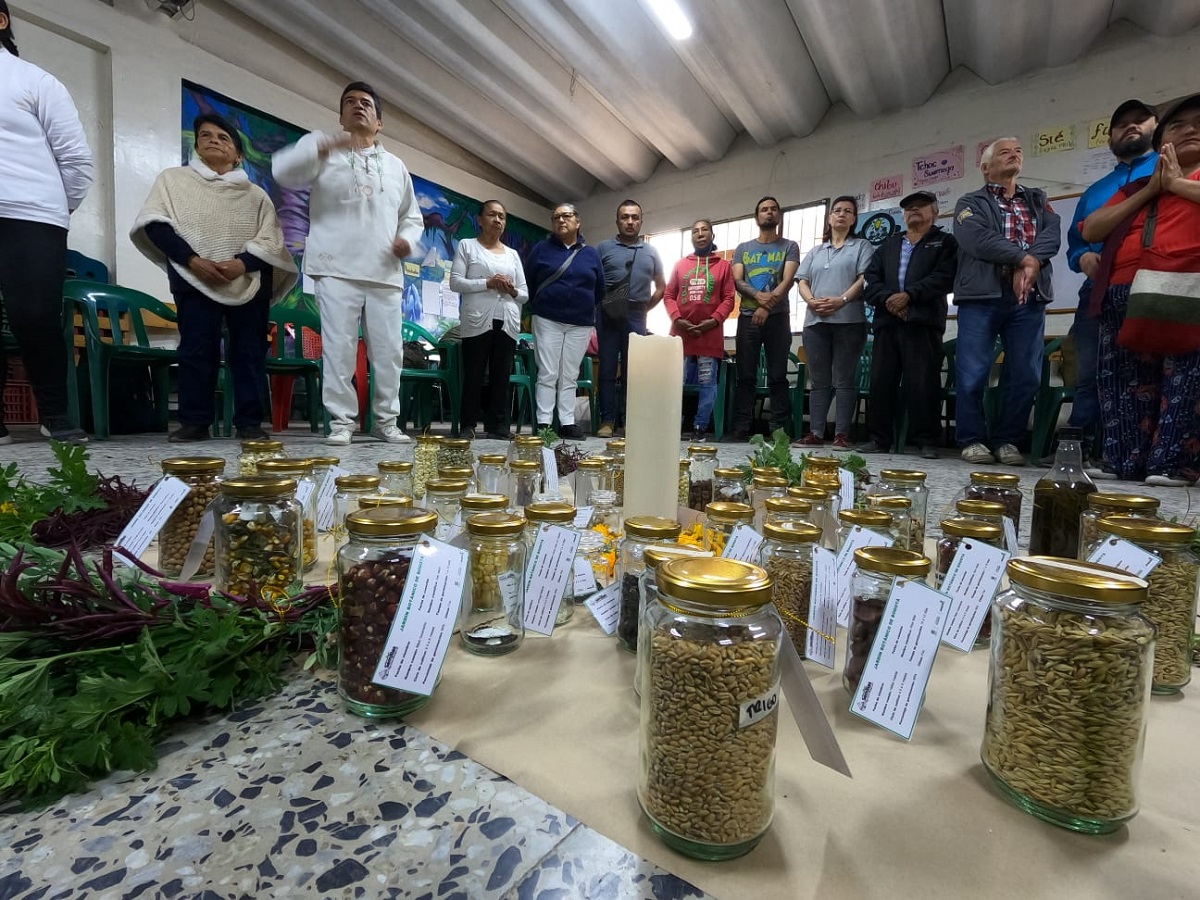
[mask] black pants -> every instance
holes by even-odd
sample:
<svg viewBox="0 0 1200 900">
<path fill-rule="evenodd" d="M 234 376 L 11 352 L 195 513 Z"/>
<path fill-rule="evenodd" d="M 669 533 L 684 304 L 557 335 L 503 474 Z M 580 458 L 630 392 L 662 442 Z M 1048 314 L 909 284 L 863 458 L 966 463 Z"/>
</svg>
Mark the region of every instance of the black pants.
<svg viewBox="0 0 1200 900">
<path fill-rule="evenodd" d="M 269 295 L 272 276 L 269 268 L 262 272 L 264 286 L 252 300 L 237 307 L 217 303 L 196 290 L 176 291 L 174 295 L 179 331 L 179 418 L 183 425 L 205 427 L 212 425 L 215 418 L 214 404 L 221 359 L 222 324 L 226 324 L 228 335 L 227 355 L 233 380 L 234 409 L 233 422 L 236 427 L 260 425 L 263 420 L 261 388 L 265 381 L 268 332 Z"/>
<path fill-rule="evenodd" d="M 770 428 L 772 433 L 778 429 L 788 429 L 791 414 L 787 368 L 791 339 L 789 316 L 785 313 L 769 316 L 763 326 L 754 325 L 750 314 L 739 315 L 735 340 L 737 380 L 733 429 L 736 434 L 749 431 L 755 402 L 760 351 L 765 349 L 767 384 L 769 392 L 771 416 Z"/>
<path fill-rule="evenodd" d="M 65 418 L 67 411 L 67 349 L 62 326 L 64 304 L 62 290 L 66 269 L 67 229 L 39 222 L 0 218 L 0 292 L 3 296 L 3 313 L 21 353 L 42 421 Z M 0 393 L 6 380 L 8 364 L 0 347 Z"/>
<path fill-rule="evenodd" d="M 484 432 L 502 432 L 507 430 L 510 391 L 509 378 L 512 372 L 516 342 L 503 331 L 503 322 L 494 319 L 491 330 L 479 335 L 461 339 L 462 368 L 462 386 L 459 429 L 474 429 L 482 412 Z M 485 393 L 484 382 L 485 374 L 488 379 Z"/>
<path fill-rule="evenodd" d="M 883 448 L 892 448 L 901 391 L 908 411 L 908 432 L 910 442 L 919 446 L 936 446 L 940 441 L 941 378 L 940 374 L 943 355 L 941 335 L 932 328 L 915 324 L 900 324 L 881 328 L 874 335 L 867 420 L 869 437 Z M 903 451 L 903 447 L 896 447 L 897 452 Z"/>
</svg>

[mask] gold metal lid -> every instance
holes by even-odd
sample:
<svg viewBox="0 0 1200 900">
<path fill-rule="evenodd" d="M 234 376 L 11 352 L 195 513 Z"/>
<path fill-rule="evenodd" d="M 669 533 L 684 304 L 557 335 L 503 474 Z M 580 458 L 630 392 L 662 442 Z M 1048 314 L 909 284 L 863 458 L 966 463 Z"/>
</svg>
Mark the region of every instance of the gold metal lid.
<svg viewBox="0 0 1200 900">
<path fill-rule="evenodd" d="M 970 481 L 981 484 L 1010 488 L 1019 488 L 1020 477 L 1016 474 L 985 471 L 974 471 L 969 474 Z"/>
<path fill-rule="evenodd" d="M 471 466 L 446 466 L 438 468 L 438 477 L 442 479 L 457 480 L 469 480 L 475 476 L 475 469 Z"/>
<path fill-rule="evenodd" d="M 541 465 L 540 461 L 528 460 L 521 460 L 517 459 L 509 463 L 509 468 L 514 472 L 541 472 Z"/>
<path fill-rule="evenodd" d="M 598 457 L 594 456 L 582 459 L 577 462 L 577 469 L 592 470 L 601 470 L 607 467 L 610 461 L 607 457 Z"/>
<path fill-rule="evenodd" d="M 623 453 L 626 448 L 626 441 L 622 438 L 607 440 L 605 445 L 607 450 L 613 452 L 618 452 Z"/>
<path fill-rule="evenodd" d="M 856 509 L 839 510 L 838 516 L 839 522 L 845 524 L 879 528 L 889 528 L 893 522 L 893 516 L 884 510 L 876 509 Z"/>
<path fill-rule="evenodd" d="M 648 569 L 655 569 L 662 563 L 673 559 L 688 558 L 711 558 L 714 554 L 710 551 L 682 545 L 659 544 L 647 547 L 643 557 Z"/>
<path fill-rule="evenodd" d="M 1090 508 L 1101 509 L 1122 510 L 1152 513 L 1157 511 L 1162 503 L 1156 498 L 1147 496 L 1137 495 L 1095 492 L 1088 496 L 1088 504 Z"/>
<path fill-rule="evenodd" d="M 444 494 L 463 493 L 467 490 L 468 484 L 467 480 L 438 478 L 425 481 L 426 493 Z"/>
<path fill-rule="evenodd" d="M 721 524 L 733 524 L 754 521 L 754 509 L 750 505 L 737 502 L 715 501 L 707 504 L 705 508 L 706 516 L 714 522 Z"/>
<path fill-rule="evenodd" d="M 855 561 L 859 568 L 873 573 L 898 575 L 912 577 L 927 575 L 931 565 L 930 560 L 921 554 L 916 552 L 889 547 L 868 547 L 855 550 L 854 555 Z"/>
<path fill-rule="evenodd" d="M 751 466 L 751 472 L 752 478 L 767 477 L 783 477 L 783 472 L 782 468 L 774 466 L 763 466 L 759 467 Z"/>
<path fill-rule="evenodd" d="M 244 476 L 223 481 L 220 486 L 221 493 L 240 498 L 267 497 L 286 496 L 295 492 L 297 484 L 296 479 L 279 476 L 263 475 L 259 476 Z"/>
<path fill-rule="evenodd" d="M 398 507 L 411 508 L 413 504 L 413 499 L 407 496 L 399 495 L 383 495 L 376 494 L 359 497 L 358 504 L 360 509 L 370 509 L 384 507 Z"/>
<path fill-rule="evenodd" d="M 543 443 L 541 438 L 536 435 L 516 435 L 513 441 L 514 445 L 519 446 L 541 446 Z"/>
<path fill-rule="evenodd" d="M 383 537 L 399 537 L 416 535 L 435 529 L 438 518 L 436 512 L 422 509 L 412 509 L 392 505 L 371 509 L 361 509 L 357 512 L 348 514 L 345 519 L 345 527 L 350 533 L 363 535 Z"/>
<path fill-rule="evenodd" d="M 835 473 L 816 470 L 808 473 L 807 480 L 807 484 L 811 486 L 824 488 L 835 492 L 840 491 L 840 477 Z"/>
<path fill-rule="evenodd" d="M 269 439 L 254 439 L 241 441 L 240 446 L 242 452 L 251 453 L 281 452 L 284 448 L 283 442 L 279 440 Z"/>
<path fill-rule="evenodd" d="M 505 495 L 499 494 L 471 493 L 463 496 L 460 501 L 460 507 L 465 512 L 501 511 L 507 508 L 508 500 Z"/>
<path fill-rule="evenodd" d="M 524 516 L 529 522 L 567 524 L 574 522 L 576 511 L 574 507 L 561 501 L 538 501 L 524 506 Z"/>
<path fill-rule="evenodd" d="M 481 536 L 518 536 L 523 534 L 526 520 L 521 516 L 503 512 L 481 512 L 469 516 L 466 521 L 466 526 L 470 534 Z"/>
<path fill-rule="evenodd" d="M 679 461 L 679 468 L 682 470 L 686 469 L 690 469 L 692 460 L 687 458 L 681 458 Z"/>
<path fill-rule="evenodd" d="M 779 497 L 769 497 L 764 500 L 764 508 L 769 511 L 781 513 L 793 513 L 798 514 L 812 512 L 812 501 L 789 495 Z"/>
<path fill-rule="evenodd" d="M 625 520 L 624 527 L 627 535 L 646 538 L 675 540 L 683 528 L 678 521 L 663 517 L 651 516 L 637 516 Z"/>
<path fill-rule="evenodd" d="M 687 447 L 686 452 L 691 456 L 716 456 L 718 452 L 717 448 L 711 445 L 697 444 L 692 444 Z"/>
<path fill-rule="evenodd" d="M 318 456 L 316 457 L 310 457 L 309 460 L 313 463 L 314 467 L 332 467 L 340 464 L 340 458 L 332 456 Z"/>
<path fill-rule="evenodd" d="M 822 529 L 815 525 L 804 522 L 777 522 L 773 523 L 766 523 L 763 528 L 764 538 L 789 543 L 812 543 L 821 539 Z"/>
<path fill-rule="evenodd" d="M 471 444 L 471 440 L 467 438 L 444 437 L 442 440 L 442 447 L 449 449 L 460 450 L 465 450 L 470 448 Z"/>
<path fill-rule="evenodd" d="M 163 473 L 169 475 L 196 474 L 219 474 L 223 472 L 226 464 L 225 459 L 219 457 L 198 456 L 194 457 L 176 457 L 164 458 L 160 463 Z"/>
<path fill-rule="evenodd" d="M 443 439 L 441 436 L 429 434 L 423 434 L 416 437 L 417 443 L 426 444 L 439 444 Z"/>
<path fill-rule="evenodd" d="M 927 477 L 927 473 L 915 470 L 887 469 L 880 470 L 880 480 L 887 482 L 907 482 L 922 483 L 926 481 Z"/>
<path fill-rule="evenodd" d="M 1196 530 L 1192 527 L 1155 518 L 1117 515 L 1119 516 L 1101 516 L 1096 523 L 1098 531 L 1137 542 L 1145 541 L 1155 543 L 1188 544 L 1194 539 Z"/>
<path fill-rule="evenodd" d="M 402 473 L 407 473 L 413 471 L 413 464 L 411 461 L 399 460 L 382 460 L 377 463 L 377 469 L 381 474 Z"/>
<path fill-rule="evenodd" d="M 1146 599 L 1148 585 L 1146 581 L 1114 568 L 1055 557 L 1034 556 L 1010 559 L 1006 571 L 1011 583 L 1067 598 L 1121 604 L 1138 604 Z"/>
<path fill-rule="evenodd" d="M 955 507 L 957 512 L 964 515 L 975 515 L 1003 517 L 1008 509 L 1002 502 L 972 499 L 957 500 Z"/>
<path fill-rule="evenodd" d="M 480 454 L 477 458 L 479 463 L 485 465 L 504 465 L 508 462 L 505 454 Z"/>
<path fill-rule="evenodd" d="M 356 474 L 336 476 L 334 483 L 336 488 L 350 490 L 374 490 L 378 489 L 380 482 L 380 477 L 376 475 Z"/>
<path fill-rule="evenodd" d="M 724 479 L 730 479 L 740 481 L 744 479 L 744 473 L 741 468 L 733 467 L 719 467 L 714 469 L 714 477 Z"/>
<path fill-rule="evenodd" d="M 1002 537 L 1003 531 L 1002 527 L 998 524 L 977 519 L 955 517 L 942 520 L 940 526 L 943 534 L 958 537 L 973 538 L 986 541 L 997 541 Z"/>
<path fill-rule="evenodd" d="M 886 511 L 897 510 L 909 510 L 912 506 L 912 499 L 906 496 L 894 495 L 869 495 L 866 499 L 869 507 L 879 509 Z"/>
<path fill-rule="evenodd" d="M 600 461 L 606 467 L 611 466 L 617 461 L 614 457 L 602 454 L 598 454 L 586 459 L 591 460 Z"/>
<path fill-rule="evenodd" d="M 772 600 L 772 581 L 763 569 L 755 565 L 725 558 L 683 558 L 666 561 L 655 570 L 658 588 L 666 603 L 672 598 L 711 607 L 717 616 L 716 610 L 742 610 L 760 607 Z"/>
<path fill-rule="evenodd" d="M 257 466 L 259 474 L 304 475 L 311 475 L 313 471 L 313 464 L 310 458 L 273 458 L 258 461 Z"/>
<path fill-rule="evenodd" d="M 759 488 L 773 488 L 786 489 L 788 482 L 786 478 L 775 476 L 755 476 L 753 479 L 753 486 Z"/>
<path fill-rule="evenodd" d="M 829 496 L 828 492 L 822 488 L 814 487 L 810 485 L 794 485 L 787 488 L 787 496 L 794 498 L 810 501 L 826 501 Z"/>
</svg>

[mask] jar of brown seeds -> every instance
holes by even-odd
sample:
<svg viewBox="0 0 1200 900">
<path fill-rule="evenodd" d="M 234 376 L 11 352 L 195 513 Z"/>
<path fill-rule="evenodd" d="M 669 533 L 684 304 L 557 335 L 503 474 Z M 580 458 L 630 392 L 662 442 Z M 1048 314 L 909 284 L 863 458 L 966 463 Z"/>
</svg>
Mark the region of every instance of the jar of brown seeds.
<svg viewBox="0 0 1200 900">
<path fill-rule="evenodd" d="M 179 577 L 184 563 L 208 506 L 219 494 L 219 483 L 226 464 L 221 457 L 175 457 L 162 460 L 161 465 L 164 476 L 174 476 L 189 485 L 189 493 L 163 525 L 158 536 L 159 570 L 172 579 Z M 212 576 L 214 563 L 213 549 L 210 542 L 195 576 Z"/>
</svg>

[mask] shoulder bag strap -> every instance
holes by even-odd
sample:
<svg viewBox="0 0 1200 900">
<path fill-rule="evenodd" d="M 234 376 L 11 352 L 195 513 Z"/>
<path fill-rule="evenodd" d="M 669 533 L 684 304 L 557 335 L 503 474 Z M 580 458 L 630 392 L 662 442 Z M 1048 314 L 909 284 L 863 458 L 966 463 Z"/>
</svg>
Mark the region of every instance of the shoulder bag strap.
<svg viewBox="0 0 1200 900">
<path fill-rule="evenodd" d="M 543 290 L 561 278 L 568 269 L 573 260 L 580 251 L 581 247 L 577 247 L 570 253 L 566 259 L 554 274 L 553 274 L 537 288 L 536 294 L 540 294 Z"/>
</svg>

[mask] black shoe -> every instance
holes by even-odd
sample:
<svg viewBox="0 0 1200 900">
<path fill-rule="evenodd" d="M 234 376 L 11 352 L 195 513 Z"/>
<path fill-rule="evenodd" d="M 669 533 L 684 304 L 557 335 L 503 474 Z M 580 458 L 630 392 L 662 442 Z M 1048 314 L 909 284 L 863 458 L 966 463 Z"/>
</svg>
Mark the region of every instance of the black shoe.
<svg viewBox="0 0 1200 900">
<path fill-rule="evenodd" d="M 510 441 L 513 439 L 513 435 L 509 432 L 505 431 L 489 431 L 485 433 L 484 437 L 488 439 L 504 441 Z"/>
<path fill-rule="evenodd" d="M 936 446 L 928 445 L 920 446 L 920 454 L 922 458 L 932 460 L 941 458 Z"/>
<path fill-rule="evenodd" d="M 572 424 L 559 427 L 558 436 L 563 439 L 576 440 L 581 440 L 585 438 L 585 434 L 578 425 Z"/>
<path fill-rule="evenodd" d="M 477 431 L 473 428 L 464 428 L 460 427 L 459 437 L 462 438 L 473 441 L 478 437 Z"/>
<path fill-rule="evenodd" d="M 882 446 L 874 440 L 871 440 L 854 448 L 857 453 L 869 454 L 886 453 L 890 450 Z"/>
<path fill-rule="evenodd" d="M 40 427 L 41 433 L 52 440 L 68 443 L 79 444 L 87 444 L 89 439 L 88 435 L 83 429 L 73 426 L 67 416 L 52 416 L 46 418 Z"/>
<path fill-rule="evenodd" d="M 689 440 L 694 443 L 704 443 L 707 439 L 707 432 L 702 430 L 697 430 L 690 433 Z"/>
<path fill-rule="evenodd" d="M 4 424 L 0 424 L 0 445 L 8 445 L 12 443 L 12 438 Z"/>
<path fill-rule="evenodd" d="M 237 438 L 240 440 L 264 440 L 269 439 L 269 435 L 258 425 L 248 425 L 246 426 L 237 426 L 236 431 Z M 204 437 L 208 437 L 208 430 L 203 428 Z"/>
<path fill-rule="evenodd" d="M 206 440 L 210 437 L 208 426 L 183 425 L 169 435 L 168 441 L 174 443 L 194 442 Z M 239 437 L 241 430 L 239 429 Z"/>
</svg>

